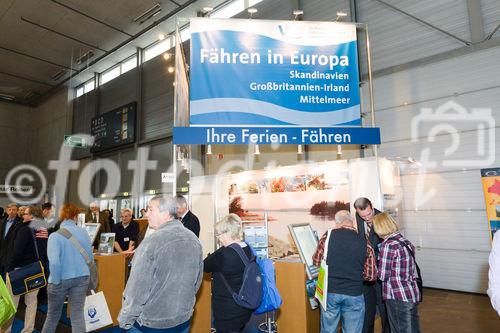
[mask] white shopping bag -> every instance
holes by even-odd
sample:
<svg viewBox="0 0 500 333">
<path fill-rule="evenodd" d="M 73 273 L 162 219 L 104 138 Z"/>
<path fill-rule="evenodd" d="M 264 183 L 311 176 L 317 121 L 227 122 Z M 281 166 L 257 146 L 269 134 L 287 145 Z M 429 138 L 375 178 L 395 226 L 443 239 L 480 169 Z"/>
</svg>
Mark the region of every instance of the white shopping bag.
<svg viewBox="0 0 500 333">
<path fill-rule="evenodd" d="M 322 307 L 325 312 L 327 309 L 328 281 L 328 266 L 326 262 L 327 258 L 328 250 L 328 246 L 330 238 L 331 233 L 332 229 L 329 229 L 325 243 L 324 252 L 317 280 L 315 295 L 316 299 L 318 300 Z"/>
<path fill-rule="evenodd" d="M 96 293 L 92 290 L 92 294 L 87 296 L 85 301 L 84 312 L 86 332 L 90 332 L 104 327 L 112 324 L 113 323 L 106 300 L 103 291 Z"/>
</svg>

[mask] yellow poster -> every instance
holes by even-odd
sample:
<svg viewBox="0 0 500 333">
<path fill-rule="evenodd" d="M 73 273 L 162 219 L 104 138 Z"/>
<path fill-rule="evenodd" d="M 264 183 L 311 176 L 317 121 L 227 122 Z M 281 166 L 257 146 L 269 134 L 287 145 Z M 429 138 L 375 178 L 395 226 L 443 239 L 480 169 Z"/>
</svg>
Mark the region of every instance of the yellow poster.
<svg viewBox="0 0 500 333">
<path fill-rule="evenodd" d="M 481 169 L 482 182 L 485 200 L 487 216 L 490 233 L 490 239 L 492 239 L 495 232 L 500 229 L 500 168 L 490 168 L 488 169 Z"/>
</svg>

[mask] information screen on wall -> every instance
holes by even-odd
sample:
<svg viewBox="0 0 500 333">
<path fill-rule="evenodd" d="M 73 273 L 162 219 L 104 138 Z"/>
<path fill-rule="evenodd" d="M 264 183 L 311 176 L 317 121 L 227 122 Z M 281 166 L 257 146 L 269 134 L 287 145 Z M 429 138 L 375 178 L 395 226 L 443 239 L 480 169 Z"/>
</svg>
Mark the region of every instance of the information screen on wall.
<svg viewBox="0 0 500 333">
<path fill-rule="evenodd" d="M 92 152 L 98 152 L 117 147 L 125 144 L 134 143 L 135 139 L 136 109 L 137 105 L 135 101 L 131 103 L 120 107 L 96 117 L 92 118 L 91 127 L 91 134 L 94 138 L 94 144 L 91 149 Z"/>
<path fill-rule="evenodd" d="M 361 126 L 356 34 L 356 26 L 351 24 L 328 22 L 280 21 L 192 18 L 190 25 L 191 32 L 190 125 L 271 126 Z"/>
</svg>

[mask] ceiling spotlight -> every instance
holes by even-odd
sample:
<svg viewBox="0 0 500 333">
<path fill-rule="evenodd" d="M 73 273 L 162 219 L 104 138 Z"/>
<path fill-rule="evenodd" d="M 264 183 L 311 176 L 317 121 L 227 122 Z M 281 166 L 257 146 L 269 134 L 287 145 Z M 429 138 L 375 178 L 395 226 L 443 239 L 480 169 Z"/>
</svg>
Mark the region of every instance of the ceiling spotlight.
<svg viewBox="0 0 500 333">
<path fill-rule="evenodd" d="M 206 155 L 212 155 L 212 148 L 210 144 L 207 146 Z"/>
<path fill-rule="evenodd" d="M 173 73 L 174 71 L 174 67 L 170 66 L 169 68 L 168 66 L 168 71 L 169 73 Z"/>
<path fill-rule="evenodd" d="M 336 14 L 337 16 L 335 21 L 341 21 L 343 18 L 347 16 L 347 13 L 342 11 L 338 11 Z"/>
<path fill-rule="evenodd" d="M 297 20 L 299 16 L 303 15 L 303 10 L 295 10 L 293 11 L 294 19 L 295 20 Z"/>
<path fill-rule="evenodd" d="M 202 10 L 206 13 L 213 11 L 213 7 L 205 6 L 207 7 L 203 7 Z"/>
<path fill-rule="evenodd" d="M 251 7 L 247 9 L 247 12 L 249 13 L 249 17 L 250 19 L 254 16 L 252 15 L 258 12 L 257 8 Z"/>
<path fill-rule="evenodd" d="M 163 56 L 164 60 L 169 60 L 171 58 L 171 54 L 169 53 L 164 53 Z"/>
<path fill-rule="evenodd" d="M 52 75 L 51 76 L 52 80 L 56 81 L 60 79 L 65 73 L 66 75 L 66 71 L 65 69 L 61 69 Z"/>
<path fill-rule="evenodd" d="M 256 143 L 255 148 L 254 155 L 260 155 L 260 151 L 258 143 L 257 145 Z"/>
<path fill-rule="evenodd" d="M 163 40 L 165 39 L 165 35 L 163 33 L 159 33 L 161 34 L 158 34 L 158 40 L 162 41 Z"/>
</svg>

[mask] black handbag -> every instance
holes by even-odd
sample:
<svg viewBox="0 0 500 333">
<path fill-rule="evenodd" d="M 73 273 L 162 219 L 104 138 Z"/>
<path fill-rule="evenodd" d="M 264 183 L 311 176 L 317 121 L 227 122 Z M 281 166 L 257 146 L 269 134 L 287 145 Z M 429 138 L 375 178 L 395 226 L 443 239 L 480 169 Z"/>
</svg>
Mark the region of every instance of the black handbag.
<svg viewBox="0 0 500 333">
<path fill-rule="evenodd" d="M 32 291 L 46 286 L 47 283 L 45 275 L 44 268 L 40 260 L 35 235 L 33 234 L 34 243 L 35 249 L 37 255 L 38 261 L 32 263 L 12 271 L 8 272 L 8 279 L 9 279 L 13 295 L 22 295 Z"/>
</svg>

